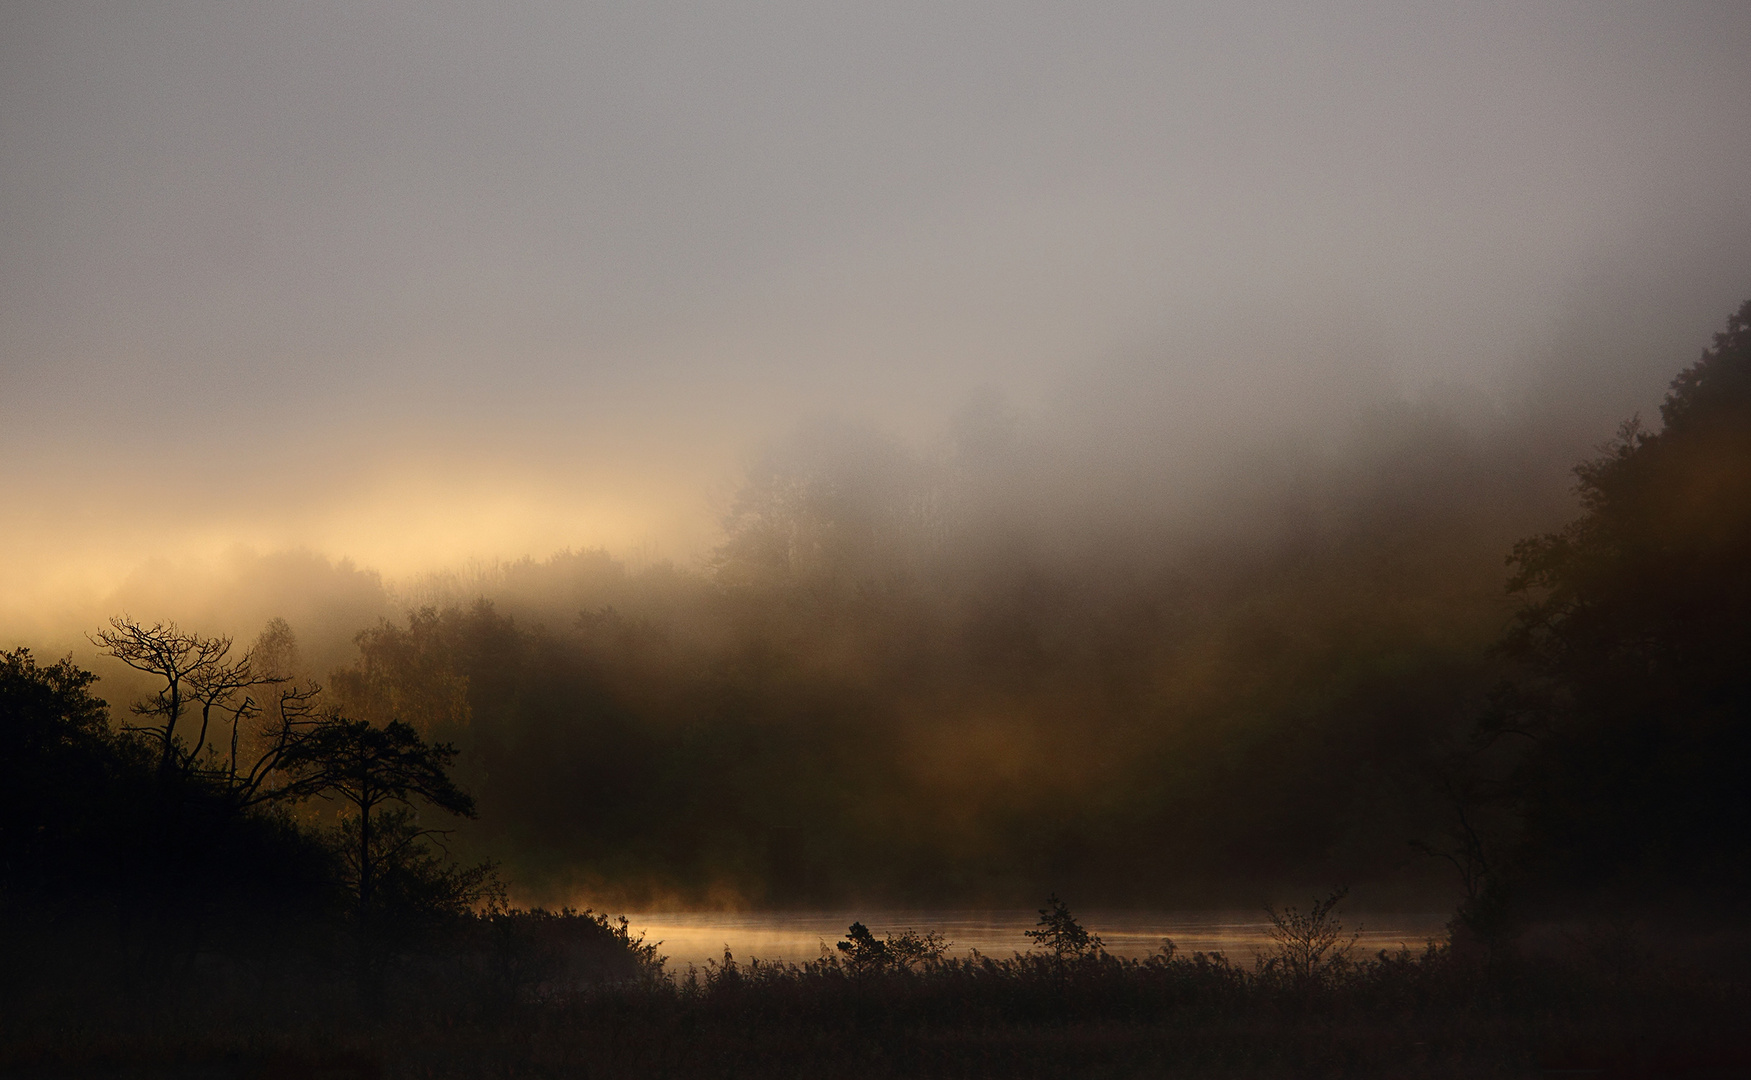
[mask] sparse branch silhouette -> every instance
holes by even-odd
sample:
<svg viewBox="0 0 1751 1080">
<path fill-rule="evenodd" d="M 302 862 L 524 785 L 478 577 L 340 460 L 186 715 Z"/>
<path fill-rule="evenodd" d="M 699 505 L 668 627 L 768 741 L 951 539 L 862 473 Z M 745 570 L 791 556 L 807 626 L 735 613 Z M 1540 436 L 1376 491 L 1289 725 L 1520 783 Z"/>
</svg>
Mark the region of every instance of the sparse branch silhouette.
<svg viewBox="0 0 1751 1080">
<path fill-rule="evenodd" d="M 246 754 L 240 766 L 238 735 L 234 724 L 226 782 L 238 805 L 246 807 L 273 801 L 290 801 L 305 797 L 289 774 L 289 757 L 321 728 L 326 716 L 321 703 L 322 688 L 318 684 L 300 685 L 277 685 L 271 703 L 272 725 L 260 733 L 259 748 L 252 761 Z"/>
<path fill-rule="evenodd" d="M 132 713 L 151 722 L 129 726 L 125 729 L 147 735 L 157 744 L 160 773 L 189 769 L 204 748 L 206 727 L 213 708 L 247 681 L 247 659 L 226 664 L 233 641 L 227 637 L 208 638 L 181 631 L 175 623 L 155 623 L 150 626 L 126 616 L 112 617 L 109 628 L 90 637 L 94 644 L 133 669 L 157 678 L 163 683 L 152 696 L 131 706 Z M 199 739 L 189 746 L 178 729 L 191 707 L 201 707 L 202 725 Z"/>
<path fill-rule="evenodd" d="M 237 811 L 274 800 L 302 797 L 284 784 L 286 755 L 319 727 L 321 687 L 313 683 L 299 685 L 289 675 L 257 669 L 252 651 L 233 658 L 230 637 L 207 637 L 183 631 L 174 623 L 145 624 L 127 617 L 118 617 L 91 639 L 120 661 L 162 682 L 150 698 L 132 705 L 132 713 L 155 722 L 126 725 L 125 730 L 146 737 L 157 749 L 160 774 L 179 773 L 214 785 Z M 185 740 L 179 728 L 185 729 L 199 714 L 193 740 Z M 215 726 L 224 732 L 222 743 L 212 740 Z"/>
<path fill-rule="evenodd" d="M 1294 906 L 1278 907 L 1270 905 L 1264 910 L 1271 925 L 1267 932 L 1275 947 L 1271 954 L 1260 958 L 1261 970 L 1285 976 L 1295 987 L 1305 990 L 1330 980 L 1347 968 L 1355 945 L 1360 937 L 1359 931 L 1347 933 L 1335 911 L 1348 895 L 1347 888 L 1340 888 L 1313 902 L 1305 912 Z"/>
</svg>

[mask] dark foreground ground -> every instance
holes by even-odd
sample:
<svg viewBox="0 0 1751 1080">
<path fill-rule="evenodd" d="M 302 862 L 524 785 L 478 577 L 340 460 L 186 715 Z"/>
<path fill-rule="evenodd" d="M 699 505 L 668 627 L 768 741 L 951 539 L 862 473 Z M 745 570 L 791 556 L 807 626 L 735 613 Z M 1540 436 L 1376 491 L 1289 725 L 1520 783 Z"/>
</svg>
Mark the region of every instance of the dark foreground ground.
<svg viewBox="0 0 1751 1080">
<path fill-rule="evenodd" d="M 1162 955 L 1136 962 L 1101 955 L 902 960 L 835 956 L 802 967 L 730 962 L 674 977 L 646 952 L 582 965 L 503 939 L 476 953 L 392 964 L 364 979 L 234 964 L 200 964 L 128 987 L 66 983 L 36 964 L 35 986 L 13 980 L 0 1025 L 0 1075 L 11 1077 L 399 1078 L 424 1077 L 1729 1077 L 1751 1076 L 1751 999 L 1741 957 L 1717 951 L 1700 963 L 1642 948 L 1623 935 L 1577 934 L 1539 955 L 1495 956 L 1446 948 L 1346 962 L 1299 963 L 1286 953 L 1270 964 L 1243 968 L 1219 957 Z"/>
</svg>

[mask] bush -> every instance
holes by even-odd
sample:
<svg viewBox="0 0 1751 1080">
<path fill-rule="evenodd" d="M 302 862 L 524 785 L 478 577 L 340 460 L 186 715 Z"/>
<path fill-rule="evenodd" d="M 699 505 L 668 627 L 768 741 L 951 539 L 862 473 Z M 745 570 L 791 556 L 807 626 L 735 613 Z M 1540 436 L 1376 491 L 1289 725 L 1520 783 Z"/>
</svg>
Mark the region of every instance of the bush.
<svg viewBox="0 0 1751 1080">
<path fill-rule="evenodd" d="M 1260 974 L 1283 978 L 1300 989 L 1325 983 L 1350 967 L 1350 955 L 1360 935 L 1356 932 L 1345 939 L 1345 928 L 1333 912 L 1347 895 L 1347 889 L 1339 888 L 1321 900 L 1316 900 L 1305 914 L 1293 906 L 1280 910 L 1270 905 L 1265 909 L 1271 925 L 1267 933 L 1275 944 L 1272 953 L 1259 959 Z"/>
<path fill-rule="evenodd" d="M 848 929 L 847 938 L 836 944 L 844 964 L 855 974 L 893 970 L 919 970 L 941 961 L 949 945 L 940 933 L 928 931 L 921 934 L 910 928 L 878 938 L 860 922 L 854 922 Z"/>
</svg>

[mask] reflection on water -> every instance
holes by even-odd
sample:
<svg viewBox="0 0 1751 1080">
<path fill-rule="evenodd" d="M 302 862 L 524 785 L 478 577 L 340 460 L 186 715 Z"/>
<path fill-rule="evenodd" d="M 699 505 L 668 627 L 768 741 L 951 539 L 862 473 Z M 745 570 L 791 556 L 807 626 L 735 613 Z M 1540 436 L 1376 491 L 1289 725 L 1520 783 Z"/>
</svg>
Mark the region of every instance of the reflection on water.
<svg viewBox="0 0 1751 1080">
<path fill-rule="evenodd" d="M 964 955 L 972 948 L 987 956 L 1006 957 L 1031 945 L 1022 933 L 1037 925 L 1037 911 L 889 911 L 847 910 L 836 912 L 681 913 L 628 914 L 633 930 L 646 932 L 648 942 L 662 942 L 657 952 L 669 958 L 670 972 L 684 972 L 689 965 L 703 966 L 707 959 L 721 959 L 726 946 L 740 962 L 753 958 L 791 962 L 812 961 L 842 938 L 851 922 L 860 920 L 878 935 L 908 928 L 940 931 L 951 944 L 952 955 Z M 1170 937 L 1180 953 L 1223 952 L 1234 962 L 1250 965 L 1258 949 L 1270 947 L 1263 912 L 1101 912 L 1077 913 L 1080 922 L 1104 940 L 1107 952 L 1124 957 L 1144 957 L 1156 951 Z M 1444 937 L 1448 913 L 1339 914 L 1348 930 L 1362 932 L 1357 951 L 1367 956 L 1380 949 L 1421 949 L 1426 941 Z"/>
</svg>

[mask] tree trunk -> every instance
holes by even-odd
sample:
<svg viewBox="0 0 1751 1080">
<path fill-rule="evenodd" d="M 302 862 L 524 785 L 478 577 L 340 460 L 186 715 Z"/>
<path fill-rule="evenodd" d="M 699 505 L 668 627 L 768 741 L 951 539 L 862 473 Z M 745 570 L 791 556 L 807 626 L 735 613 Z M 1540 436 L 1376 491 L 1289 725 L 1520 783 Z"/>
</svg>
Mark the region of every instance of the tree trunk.
<svg viewBox="0 0 1751 1080">
<path fill-rule="evenodd" d="M 362 804 L 360 810 L 359 885 L 359 916 L 362 924 L 368 910 L 371 897 L 372 883 L 370 806 Z"/>
</svg>

